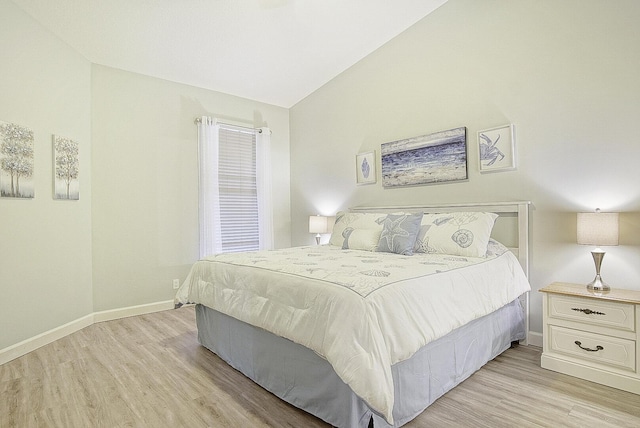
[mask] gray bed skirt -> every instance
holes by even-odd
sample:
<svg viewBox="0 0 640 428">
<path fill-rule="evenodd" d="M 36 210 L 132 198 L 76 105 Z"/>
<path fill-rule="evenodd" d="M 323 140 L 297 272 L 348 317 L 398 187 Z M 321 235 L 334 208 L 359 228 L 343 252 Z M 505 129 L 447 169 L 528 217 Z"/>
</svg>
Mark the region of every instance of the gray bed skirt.
<svg viewBox="0 0 640 428">
<path fill-rule="evenodd" d="M 196 305 L 196 315 L 199 342 L 255 382 L 285 401 L 314 415 L 334 426 L 345 428 L 366 428 L 373 417 L 374 427 L 391 427 L 384 419 L 372 411 L 337 375 L 329 363 L 310 349 L 201 305 Z M 515 301 L 496 311 L 474 321 L 423 347 L 409 359 L 395 364 L 392 369 L 395 390 L 394 427 L 402 426 L 412 420 L 438 398 L 467 378 L 485 364 L 508 348 L 511 343 L 525 338 L 524 314 L 519 301 Z"/>
</svg>

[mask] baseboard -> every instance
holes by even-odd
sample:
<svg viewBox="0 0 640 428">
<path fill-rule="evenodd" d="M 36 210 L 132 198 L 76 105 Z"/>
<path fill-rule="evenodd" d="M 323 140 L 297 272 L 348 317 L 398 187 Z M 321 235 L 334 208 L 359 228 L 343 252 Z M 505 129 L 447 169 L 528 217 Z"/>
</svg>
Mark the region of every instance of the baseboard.
<svg viewBox="0 0 640 428">
<path fill-rule="evenodd" d="M 95 323 L 133 316 L 162 311 L 175 308 L 173 300 L 160 302 L 92 313 L 23 341 L 0 350 L 0 365 L 20 357 L 41 347 L 76 332 Z"/>
<path fill-rule="evenodd" d="M 543 346 L 543 337 L 542 333 L 534 332 L 529 331 L 528 340 L 528 345 L 542 348 Z"/>
<path fill-rule="evenodd" d="M 41 347 L 71 334 L 93 324 L 93 314 L 89 314 L 78 319 L 40 334 L 8 347 L 0 350 L 0 365 L 22 356 Z"/>
<path fill-rule="evenodd" d="M 113 320 L 127 317 L 140 315 L 172 309 L 174 308 L 174 303 L 173 299 L 168 301 L 165 301 L 116 309 L 104 311 L 96 312 L 93 313 L 93 323 Z"/>
</svg>

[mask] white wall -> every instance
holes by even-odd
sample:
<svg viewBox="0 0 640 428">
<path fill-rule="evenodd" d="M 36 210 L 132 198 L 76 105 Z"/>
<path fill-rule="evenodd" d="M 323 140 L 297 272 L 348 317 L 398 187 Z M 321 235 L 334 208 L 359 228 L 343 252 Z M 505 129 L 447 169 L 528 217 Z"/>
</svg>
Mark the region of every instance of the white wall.
<svg viewBox="0 0 640 428">
<path fill-rule="evenodd" d="M 8 0 L 0 0 L 0 121 L 11 122 L 30 128 L 34 133 L 34 171 L 35 199 L 0 198 L 0 349 L 76 319 L 92 312 L 91 263 L 91 198 L 92 194 L 90 122 L 90 63 L 58 39 L 54 37 Z M 76 201 L 53 200 L 53 184 L 52 134 L 68 137 L 79 142 L 80 156 L 80 199 Z"/>
<path fill-rule="evenodd" d="M 197 175 L 197 153 L 195 116 L 212 115 L 226 122 L 249 126 L 269 126 L 272 130 L 275 207 L 275 246 L 290 247 L 289 110 L 249 100 L 92 64 L 42 27 L 8 0 L 0 0 L 0 121 L 13 122 L 31 128 L 35 135 L 35 198 L 31 200 L 0 198 L 0 352 L 71 323 L 70 330 L 83 324 L 74 322 L 92 313 L 165 301 L 173 298 L 172 278 L 183 280 L 198 254 Z M 52 133 L 72 138 L 80 142 L 80 201 L 53 201 L 52 196 Z M 13 350 L 2 355 L 15 355 Z"/>
<path fill-rule="evenodd" d="M 595 274 L 589 248 L 575 245 L 575 212 L 598 208 L 622 212 L 620 246 L 608 249 L 603 266 L 603 277 L 615 287 L 640 289 L 639 247 L 640 239 L 640 146 L 634 126 L 640 116 L 640 25 L 640 2 L 629 0 L 612 2 L 576 0 L 517 1 L 509 0 L 450 0 L 432 14 L 291 108 L 292 242 L 296 245 L 314 241 L 307 229 L 308 214 L 327 214 L 356 205 L 444 202 L 522 200 L 532 200 L 532 262 L 531 281 L 534 291 L 555 280 L 588 283 Z M 469 180 L 455 183 L 387 189 L 381 187 L 379 156 L 381 143 L 458 127 L 467 126 Z M 515 124 L 518 161 L 517 171 L 481 175 L 478 170 L 476 131 L 510 123 Z M 378 184 L 367 186 L 355 186 L 355 154 L 376 149 L 378 160 Z M 541 293 L 532 292 L 532 330 L 541 332 Z"/>
<path fill-rule="evenodd" d="M 307 216 L 362 204 L 479 201 L 526 199 L 534 202 L 532 284 L 535 290 L 553 280 L 588 282 L 594 275 L 588 248 L 575 245 L 575 212 L 597 207 L 622 211 L 621 246 L 608 249 L 603 268 L 603 277 L 615 286 L 640 289 L 640 202 L 639 146 L 633 125 L 640 116 L 640 52 L 636 47 L 640 36 L 640 2 L 617 0 L 615 8 L 605 0 L 489 1 L 453 0 L 289 110 L 91 64 L 36 23 L 8 0 L 0 0 L 0 120 L 31 127 L 35 134 L 35 200 L 0 199 L 0 349 L 96 311 L 172 299 L 171 278 L 183 278 L 197 255 L 196 155 L 194 117 L 205 114 L 252 126 L 270 126 L 273 131 L 278 248 L 314 242 L 307 230 Z M 468 127 L 470 180 L 458 183 L 385 190 L 379 185 L 355 186 L 355 153 L 379 149 L 382 142 L 458 127 Z M 514 122 L 519 153 L 517 171 L 480 176 L 477 167 L 476 130 Z M 81 146 L 81 200 L 74 202 L 52 200 L 52 133 L 77 139 Z M 533 329 L 540 332 L 540 296 L 532 292 Z"/>
<path fill-rule="evenodd" d="M 286 109 L 232 96 L 101 66 L 95 64 L 92 68 L 93 219 L 93 274 L 94 310 L 98 311 L 171 299 L 175 293 L 171 283 L 174 278 L 184 280 L 190 267 L 198 259 L 198 210 L 197 135 L 194 118 L 204 115 L 214 116 L 225 122 L 254 127 L 269 126 L 272 131 L 272 157 L 275 218 L 275 246 L 282 247 L 290 246 L 289 159 L 289 115 Z"/>
</svg>

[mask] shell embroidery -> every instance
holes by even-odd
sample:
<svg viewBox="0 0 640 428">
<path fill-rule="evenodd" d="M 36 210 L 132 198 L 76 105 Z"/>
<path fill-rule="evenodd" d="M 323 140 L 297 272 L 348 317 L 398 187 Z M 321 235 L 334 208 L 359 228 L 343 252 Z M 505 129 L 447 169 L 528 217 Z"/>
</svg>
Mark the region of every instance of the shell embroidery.
<svg viewBox="0 0 640 428">
<path fill-rule="evenodd" d="M 361 274 L 374 277 L 386 277 L 390 276 L 390 272 L 379 270 L 378 270 L 372 269 L 374 270 L 362 271 L 359 273 Z"/>
<path fill-rule="evenodd" d="M 467 229 L 460 229 L 454 233 L 451 237 L 453 241 L 457 243 L 461 248 L 467 248 L 473 243 L 474 237 L 473 233 Z"/>
</svg>

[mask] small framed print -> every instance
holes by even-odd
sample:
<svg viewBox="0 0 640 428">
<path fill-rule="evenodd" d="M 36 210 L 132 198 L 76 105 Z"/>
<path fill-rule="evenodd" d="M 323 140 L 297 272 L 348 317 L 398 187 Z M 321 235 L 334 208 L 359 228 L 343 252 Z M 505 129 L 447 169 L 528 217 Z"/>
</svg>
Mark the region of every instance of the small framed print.
<svg viewBox="0 0 640 428">
<path fill-rule="evenodd" d="M 502 126 L 485 130 L 478 131 L 477 136 L 479 155 L 479 169 L 481 173 L 513 170 L 516 169 L 515 135 L 513 124 Z"/>
<path fill-rule="evenodd" d="M 356 155 L 356 181 L 358 185 L 365 184 L 375 184 L 377 180 L 375 157 L 375 151 L 370 151 L 372 152 L 367 152 Z"/>
<path fill-rule="evenodd" d="M 0 197 L 5 198 L 34 198 L 35 189 L 34 188 L 34 134 L 31 129 L 18 124 L 0 121 Z"/>
<path fill-rule="evenodd" d="M 79 200 L 79 143 L 63 136 L 53 135 L 53 151 L 54 191 L 54 199 L 67 200 Z"/>
</svg>

